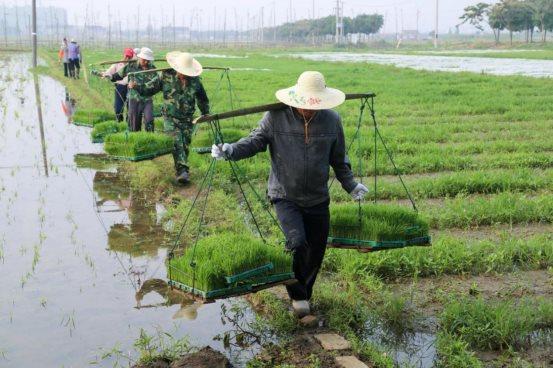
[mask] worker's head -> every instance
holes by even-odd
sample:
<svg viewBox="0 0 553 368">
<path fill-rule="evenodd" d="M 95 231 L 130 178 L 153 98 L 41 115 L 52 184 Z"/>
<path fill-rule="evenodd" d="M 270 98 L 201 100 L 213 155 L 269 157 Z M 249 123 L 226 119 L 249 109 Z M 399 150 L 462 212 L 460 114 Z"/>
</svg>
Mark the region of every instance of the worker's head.
<svg viewBox="0 0 553 368">
<path fill-rule="evenodd" d="M 182 75 L 192 77 L 198 76 L 202 73 L 203 69 L 200 63 L 195 59 L 194 59 L 190 53 L 175 51 L 166 54 L 166 59 L 171 68 L 177 72 L 177 75 Z"/>
<path fill-rule="evenodd" d="M 125 48 L 123 54 L 124 61 L 125 60 L 130 60 L 134 57 L 134 53 L 133 49 L 129 48 Z"/>
<path fill-rule="evenodd" d="M 148 66 L 154 59 L 153 51 L 147 47 L 143 47 L 137 55 L 139 65 L 144 68 Z"/>
<path fill-rule="evenodd" d="M 306 71 L 301 74 L 298 79 L 296 85 L 289 88 L 278 90 L 275 94 L 278 100 L 289 106 L 296 108 L 304 117 L 311 116 L 318 110 L 331 109 L 341 104 L 345 101 L 345 94 L 339 90 L 327 87 L 325 81 L 324 77 L 320 72 L 314 71 Z"/>
</svg>

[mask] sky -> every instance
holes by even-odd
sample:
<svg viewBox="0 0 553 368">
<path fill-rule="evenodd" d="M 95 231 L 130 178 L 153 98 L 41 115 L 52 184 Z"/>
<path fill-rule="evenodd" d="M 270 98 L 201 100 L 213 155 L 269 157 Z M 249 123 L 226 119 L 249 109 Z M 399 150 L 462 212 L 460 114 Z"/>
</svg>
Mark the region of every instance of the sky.
<svg viewBox="0 0 553 368">
<path fill-rule="evenodd" d="M 237 29 L 242 30 L 261 26 L 262 11 L 264 26 L 271 26 L 275 20 L 277 24 L 289 21 L 291 12 L 293 20 L 311 17 L 313 12 L 313 0 L 199 0 L 164 0 L 160 2 L 149 0 L 119 0 L 115 1 L 103 0 L 37 0 L 38 6 L 55 6 L 64 8 L 68 11 L 69 23 L 83 24 L 87 13 L 89 21 L 94 14 L 95 24 L 107 26 L 108 6 L 113 19 L 120 19 L 123 25 L 129 24 L 133 29 L 138 21 L 147 25 L 148 16 L 154 25 L 159 26 L 163 18 L 163 25 L 172 25 L 174 6 L 176 25 L 189 27 L 192 23 L 192 29 L 212 29 L 215 22 L 215 29 L 223 29 L 226 10 L 226 30 Z M 344 16 L 354 16 L 361 13 L 381 13 L 385 18 L 384 33 L 396 33 L 396 14 L 398 29 L 417 29 L 417 17 L 420 32 L 428 32 L 434 29 L 436 0 L 344 0 Z M 446 33 L 457 24 L 465 6 L 475 4 L 481 0 L 439 0 L 439 33 Z M 320 17 L 333 14 L 336 6 L 336 0 L 314 0 L 315 16 Z M 8 5 L 30 5 L 30 0 L 0 0 L 0 3 Z M 461 28 L 461 32 L 470 32 L 475 30 L 468 25 Z"/>
</svg>

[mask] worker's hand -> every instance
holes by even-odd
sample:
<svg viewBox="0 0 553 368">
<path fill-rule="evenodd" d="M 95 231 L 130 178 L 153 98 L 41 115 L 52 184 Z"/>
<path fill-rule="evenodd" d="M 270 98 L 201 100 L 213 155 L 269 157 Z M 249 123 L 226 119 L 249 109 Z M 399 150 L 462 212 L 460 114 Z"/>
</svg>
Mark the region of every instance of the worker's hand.
<svg viewBox="0 0 553 368">
<path fill-rule="evenodd" d="M 218 160 L 222 159 L 232 154 L 233 149 L 231 145 L 227 143 L 225 143 L 221 145 L 212 145 L 211 155 L 212 157 L 217 159 Z"/>
<path fill-rule="evenodd" d="M 364 185 L 360 183 L 350 192 L 350 194 L 354 200 L 358 200 L 359 201 L 364 199 L 365 195 L 369 192 L 368 188 Z"/>
<path fill-rule="evenodd" d="M 128 88 L 130 89 L 134 89 L 136 87 L 137 83 L 135 81 L 132 81 L 128 82 Z"/>
</svg>

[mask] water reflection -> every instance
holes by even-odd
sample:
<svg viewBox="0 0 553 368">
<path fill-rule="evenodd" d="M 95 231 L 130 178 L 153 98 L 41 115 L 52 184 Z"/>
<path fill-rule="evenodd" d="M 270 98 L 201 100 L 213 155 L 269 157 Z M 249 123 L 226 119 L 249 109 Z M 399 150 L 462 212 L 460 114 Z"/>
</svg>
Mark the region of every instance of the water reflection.
<svg viewBox="0 0 553 368">
<path fill-rule="evenodd" d="M 42 103 L 40 91 L 39 77 L 36 73 L 32 73 L 33 77 L 35 94 L 37 111 L 38 121 L 39 122 L 40 134 L 42 153 L 45 175 L 47 178 L 49 175 L 48 170 L 48 166 L 46 148 L 46 144 L 45 139 L 43 118 L 42 109 Z"/>
</svg>

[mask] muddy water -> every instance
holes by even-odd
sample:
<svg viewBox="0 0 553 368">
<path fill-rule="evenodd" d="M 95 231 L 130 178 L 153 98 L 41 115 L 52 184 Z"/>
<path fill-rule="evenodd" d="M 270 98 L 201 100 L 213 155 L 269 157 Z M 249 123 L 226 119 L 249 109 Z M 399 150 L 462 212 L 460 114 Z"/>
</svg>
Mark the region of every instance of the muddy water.
<svg viewBox="0 0 553 368">
<path fill-rule="evenodd" d="M 318 61 L 343 62 L 364 62 L 391 65 L 419 70 L 454 72 L 467 72 L 482 73 L 496 75 L 517 75 L 533 77 L 553 77 L 553 60 L 538 60 L 503 58 L 470 57 L 450 56 L 424 55 L 383 54 L 361 53 L 328 52 L 321 53 L 302 53 L 286 54 L 289 56 Z"/>
<path fill-rule="evenodd" d="M 0 358 L 0 367 L 82 367 L 99 358 L 101 349 L 110 350 L 117 346 L 126 355 L 133 351 L 132 345 L 142 328 L 151 333 L 158 328 L 171 332 L 176 336 L 189 336 L 192 345 L 208 345 L 228 355 L 236 364 L 246 358 L 247 352 L 241 353 L 226 350 L 212 337 L 232 327 L 220 322 L 221 302 L 200 306 L 196 319 L 191 320 L 190 301 L 166 291 L 164 262 L 168 235 L 161 226 L 159 219 L 164 209 L 153 201 L 129 192 L 116 166 L 86 159 L 78 153 L 101 153 L 101 146 L 90 143 L 89 130 L 68 124 L 60 106 L 66 94 L 61 84 L 48 77 L 34 77 L 28 71 L 30 55 L 17 55 L 8 60 L 0 60 L 4 66 L 0 71 Z M 112 366 L 117 358 L 102 360 L 100 366 Z"/>
</svg>

